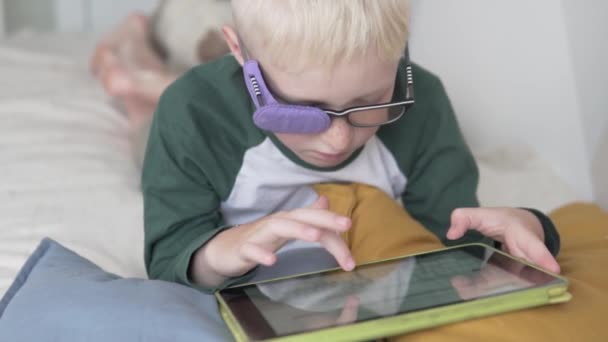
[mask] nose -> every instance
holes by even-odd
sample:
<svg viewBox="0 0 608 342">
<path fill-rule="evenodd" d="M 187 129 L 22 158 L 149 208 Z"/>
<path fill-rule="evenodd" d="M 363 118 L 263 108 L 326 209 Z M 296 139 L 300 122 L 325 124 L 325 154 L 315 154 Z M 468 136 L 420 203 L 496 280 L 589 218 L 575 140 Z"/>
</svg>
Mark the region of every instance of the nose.
<svg viewBox="0 0 608 342">
<path fill-rule="evenodd" d="M 345 118 L 334 118 L 331 123 L 330 127 L 323 133 L 325 144 L 331 148 L 331 153 L 340 153 L 347 152 L 351 145 L 353 137 L 353 127 L 347 122 Z"/>
</svg>

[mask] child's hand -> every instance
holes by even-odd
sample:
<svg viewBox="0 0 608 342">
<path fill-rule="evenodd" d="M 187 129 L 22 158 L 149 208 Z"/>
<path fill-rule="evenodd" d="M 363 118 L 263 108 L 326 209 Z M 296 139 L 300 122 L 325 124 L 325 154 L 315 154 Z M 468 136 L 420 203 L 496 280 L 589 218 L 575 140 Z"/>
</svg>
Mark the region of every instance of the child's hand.
<svg viewBox="0 0 608 342">
<path fill-rule="evenodd" d="M 349 230 L 352 222 L 349 218 L 328 211 L 328 199 L 322 196 L 309 207 L 273 214 L 256 221 L 226 230 L 215 237 L 196 254 L 202 254 L 206 268 L 222 277 L 234 277 L 245 273 L 259 264 L 270 266 L 276 262 L 276 251 L 290 240 L 302 240 L 312 242 L 318 242 L 332 254 L 343 269 L 349 271 L 355 267 L 353 258 L 349 249 L 338 233 Z M 191 273 L 202 273 L 202 271 L 195 269 Z"/>
<path fill-rule="evenodd" d="M 560 267 L 545 245 L 543 228 L 539 220 L 527 210 L 514 208 L 463 208 L 454 210 L 451 217 L 451 226 L 447 233 L 447 238 L 453 240 L 461 238 L 467 230 L 472 229 L 478 231 L 484 235 L 502 243 L 503 250 L 517 257 L 523 258 L 539 266 L 556 273 L 560 273 Z"/>
</svg>

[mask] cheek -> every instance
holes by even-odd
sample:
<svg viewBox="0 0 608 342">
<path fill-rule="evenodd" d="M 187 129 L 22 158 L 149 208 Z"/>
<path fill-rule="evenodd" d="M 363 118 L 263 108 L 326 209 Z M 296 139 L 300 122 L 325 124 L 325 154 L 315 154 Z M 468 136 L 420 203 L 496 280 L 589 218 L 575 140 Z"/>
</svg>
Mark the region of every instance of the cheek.
<svg viewBox="0 0 608 342">
<path fill-rule="evenodd" d="M 276 133 L 276 137 L 288 148 L 293 151 L 297 151 L 305 149 L 309 145 L 311 140 L 313 140 L 310 135 L 290 134 L 286 134 Z"/>
<path fill-rule="evenodd" d="M 303 151 L 313 148 L 317 142 L 321 142 L 323 139 L 318 135 L 292 134 L 276 133 L 276 137 L 287 147 L 294 152 Z M 378 127 L 372 127 L 368 128 L 353 128 L 352 142 L 351 145 L 353 150 L 354 150 L 362 146 L 378 131 Z"/>
<path fill-rule="evenodd" d="M 378 127 L 372 127 L 368 128 L 357 128 L 354 133 L 354 138 L 353 140 L 355 149 L 360 147 L 364 145 L 378 130 Z"/>
</svg>

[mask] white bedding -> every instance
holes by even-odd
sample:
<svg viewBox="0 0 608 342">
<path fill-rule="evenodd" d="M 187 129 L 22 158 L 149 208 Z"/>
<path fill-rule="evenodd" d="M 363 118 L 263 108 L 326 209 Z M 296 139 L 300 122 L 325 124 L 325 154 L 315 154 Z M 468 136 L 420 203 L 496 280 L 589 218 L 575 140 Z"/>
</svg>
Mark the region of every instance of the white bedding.
<svg viewBox="0 0 608 342">
<path fill-rule="evenodd" d="M 130 153 L 127 120 L 113 108 L 87 70 L 86 57 L 91 46 L 90 37 L 76 36 L 34 36 L 18 38 L 0 45 L 0 294 L 4 292 L 27 257 L 43 237 L 50 236 L 111 271 L 126 276 L 146 276 L 143 264 L 143 240 L 141 195 L 138 190 L 138 173 Z"/>
<path fill-rule="evenodd" d="M 4 292 L 27 257 L 43 237 L 49 236 L 110 271 L 123 276 L 144 277 L 142 203 L 139 191 L 139 174 L 132 157 L 126 118 L 111 105 L 111 101 L 88 73 L 87 60 L 96 37 L 83 35 L 31 35 L 25 34 L 0 42 L 0 295 Z M 577 198 L 573 191 L 553 173 L 552 168 L 526 146 L 507 146 L 486 150 L 477 154 L 481 173 L 480 200 L 487 205 L 532 206 L 546 211 Z"/>
</svg>

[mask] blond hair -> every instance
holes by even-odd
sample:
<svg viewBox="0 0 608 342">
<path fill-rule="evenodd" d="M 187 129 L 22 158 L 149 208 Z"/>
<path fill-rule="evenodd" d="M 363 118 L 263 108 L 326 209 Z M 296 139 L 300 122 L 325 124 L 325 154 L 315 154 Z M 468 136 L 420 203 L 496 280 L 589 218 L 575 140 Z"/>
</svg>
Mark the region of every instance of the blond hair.
<svg viewBox="0 0 608 342">
<path fill-rule="evenodd" d="M 387 62 L 397 61 L 402 55 L 408 35 L 409 7 L 407 0 L 232 0 L 233 14 L 237 32 L 252 57 L 280 68 L 293 70 L 309 65 L 319 65 L 331 67 L 337 63 L 372 54 Z"/>
</svg>

